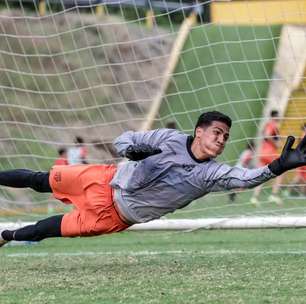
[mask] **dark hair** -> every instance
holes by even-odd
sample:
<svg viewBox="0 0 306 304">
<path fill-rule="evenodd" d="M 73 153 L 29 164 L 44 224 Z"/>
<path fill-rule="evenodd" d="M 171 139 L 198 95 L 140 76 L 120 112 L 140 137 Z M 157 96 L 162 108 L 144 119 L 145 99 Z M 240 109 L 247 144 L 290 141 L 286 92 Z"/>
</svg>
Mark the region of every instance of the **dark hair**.
<svg viewBox="0 0 306 304">
<path fill-rule="evenodd" d="M 84 142 L 83 138 L 79 136 L 76 136 L 75 139 L 75 143 L 78 144 L 83 144 Z"/>
<path fill-rule="evenodd" d="M 171 129 L 176 129 L 177 128 L 176 123 L 177 122 L 171 121 L 167 123 L 166 124 L 166 128 Z"/>
<path fill-rule="evenodd" d="M 212 111 L 208 112 L 205 112 L 200 115 L 197 122 L 195 126 L 195 130 L 198 127 L 205 127 L 209 126 L 215 121 L 223 122 L 224 123 L 230 128 L 232 124 L 232 121 L 230 117 L 220 112 L 216 111 Z"/>
<path fill-rule="evenodd" d="M 67 150 L 65 149 L 67 148 L 62 147 L 58 149 L 58 153 L 60 156 L 64 154 L 64 152 L 65 154 Z"/>
<path fill-rule="evenodd" d="M 272 117 L 278 117 L 279 116 L 279 112 L 276 110 L 271 110 L 270 115 Z"/>
</svg>

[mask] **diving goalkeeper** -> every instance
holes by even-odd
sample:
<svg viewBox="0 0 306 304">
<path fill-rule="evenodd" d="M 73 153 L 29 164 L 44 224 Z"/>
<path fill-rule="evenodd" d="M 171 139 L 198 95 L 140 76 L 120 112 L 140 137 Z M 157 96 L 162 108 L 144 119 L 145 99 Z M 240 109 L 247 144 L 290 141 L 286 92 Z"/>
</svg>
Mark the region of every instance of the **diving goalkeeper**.
<svg viewBox="0 0 306 304">
<path fill-rule="evenodd" d="M 289 136 L 280 157 L 274 160 L 268 165 L 260 168 L 252 169 L 231 166 L 217 162 L 213 159 L 222 153 L 228 140 L 232 122 L 229 117 L 219 112 L 214 111 L 204 113 L 199 117 L 194 129 L 194 137 L 172 129 L 160 129 L 144 132 L 125 132 L 115 140 L 114 145 L 120 155 L 131 160 L 118 165 L 89 165 L 55 166 L 48 172 L 35 172 L 24 169 L 20 169 L 0 172 L 0 185 L 20 188 L 29 187 L 39 192 L 52 192 L 54 197 L 68 204 L 72 204 L 76 207 L 69 213 L 53 216 L 16 230 L 2 230 L 0 234 L 0 246 L 12 240 L 19 241 L 39 241 L 46 238 L 59 237 L 91 236 L 121 231 L 136 223 L 148 222 L 185 206 L 194 200 L 205 195 L 210 192 L 229 190 L 237 188 L 250 188 L 261 184 L 281 174 L 286 171 L 306 164 L 306 137 L 293 149 L 294 137 Z"/>
</svg>

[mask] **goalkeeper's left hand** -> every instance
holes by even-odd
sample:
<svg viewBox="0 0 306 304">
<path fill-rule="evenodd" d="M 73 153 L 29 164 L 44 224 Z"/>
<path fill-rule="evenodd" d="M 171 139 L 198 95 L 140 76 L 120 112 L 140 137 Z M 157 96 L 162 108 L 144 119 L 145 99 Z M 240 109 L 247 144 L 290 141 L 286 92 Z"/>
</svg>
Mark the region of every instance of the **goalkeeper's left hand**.
<svg viewBox="0 0 306 304">
<path fill-rule="evenodd" d="M 142 160 L 150 156 L 161 153 L 162 151 L 161 149 L 156 147 L 152 147 L 151 145 L 145 144 L 141 143 L 143 144 L 139 144 L 131 145 L 126 149 L 125 153 L 125 157 L 126 157 L 131 160 L 136 161 Z"/>
<path fill-rule="evenodd" d="M 291 136 L 288 136 L 280 157 L 270 163 L 268 166 L 272 173 L 276 175 L 280 175 L 285 172 L 291 169 L 306 165 L 306 134 L 295 149 L 291 148 L 295 141 L 295 137 Z"/>
</svg>

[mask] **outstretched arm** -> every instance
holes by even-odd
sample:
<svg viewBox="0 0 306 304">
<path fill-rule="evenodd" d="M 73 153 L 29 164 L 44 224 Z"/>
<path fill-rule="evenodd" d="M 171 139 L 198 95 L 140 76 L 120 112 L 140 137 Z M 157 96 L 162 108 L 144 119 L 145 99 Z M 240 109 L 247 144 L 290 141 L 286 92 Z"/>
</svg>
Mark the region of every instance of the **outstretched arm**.
<svg viewBox="0 0 306 304">
<path fill-rule="evenodd" d="M 291 169 L 306 165 L 306 135 L 294 150 L 292 147 L 296 139 L 292 136 L 288 136 L 280 157 L 272 162 L 267 166 L 255 169 L 249 169 L 237 167 L 232 167 L 223 164 L 219 166 L 217 170 L 215 170 L 211 176 L 212 182 L 211 191 L 217 191 L 228 190 L 236 188 L 251 188 L 259 185 L 278 175 L 279 175 Z"/>
<path fill-rule="evenodd" d="M 211 174 L 209 178 L 211 181 L 209 191 L 214 192 L 228 190 L 239 188 L 252 188 L 257 186 L 269 180 L 275 176 L 267 166 L 255 169 L 250 169 L 238 167 L 232 167 L 221 163 L 216 171 Z"/>
</svg>

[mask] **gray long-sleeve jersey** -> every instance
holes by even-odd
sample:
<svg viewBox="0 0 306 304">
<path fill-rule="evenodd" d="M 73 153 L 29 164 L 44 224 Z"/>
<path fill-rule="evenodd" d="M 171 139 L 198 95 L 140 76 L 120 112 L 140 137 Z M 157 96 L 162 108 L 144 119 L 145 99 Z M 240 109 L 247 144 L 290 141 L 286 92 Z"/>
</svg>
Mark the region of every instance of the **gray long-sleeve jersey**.
<svg viewBox="0 0 306 304">
<path fill-rule="evenodd" d="M 231 166 L 217 162 L 211 159 L 204 161 L 197 160 L 191 152 L 192 137 L 178 131 L 170 129 L 158 129 L 153 131 L 143 132 L 135 132 L 129 131 L 124 133 L 115 140 L 114 144 L 119 154 L 123 156 L 127 147 L 134 144 L 144 143 L 160 148 L 162 153 L 151 156 L 141 161 L 130 161 L 120 164 L 111 184 L 114 189 L 115 199 L 122 214 L 130 221 L 134 223 L 146 222 L 160 217 L 185 206 L 194 200 L 210 192 L 222 191 L 237 188 L 249 188 L 254 187 L 270 179 L 275 176 L 267 166 L 255 169 L 249 169 Z"/>
</svg>

